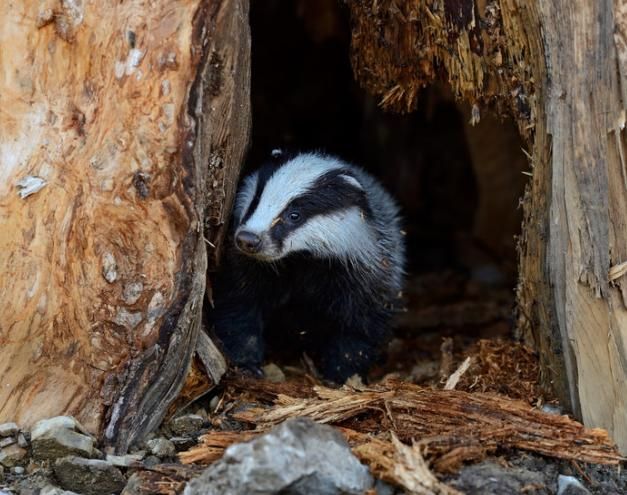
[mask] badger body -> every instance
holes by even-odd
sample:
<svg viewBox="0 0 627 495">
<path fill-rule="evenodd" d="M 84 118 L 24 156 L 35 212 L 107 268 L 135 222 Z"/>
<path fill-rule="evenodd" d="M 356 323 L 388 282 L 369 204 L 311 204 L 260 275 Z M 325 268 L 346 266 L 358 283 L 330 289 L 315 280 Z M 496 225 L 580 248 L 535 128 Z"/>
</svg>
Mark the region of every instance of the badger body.
<svg viewBox="0 0 627 495">
<path fill-rule="evenodd" d="M 403 237 L 396 203 L 377 181 L 363 170 L 330 156 L 306 153 L 263 167 L 245 178 L 237 194 L 229 237 L 222 266 L 215 279 L 213 320 L 214 330 L 227 356 L 236 366 L 258 373 L 264 358 L 266 338 L 270 332 L 275 336 L 275 343 L 298 342 L 313 360 L 324 378 L 340 384 L 354 374 L 365 375 L 389 336 L 390 320 L 402 287 L 405 257 Z"/>
</svg>

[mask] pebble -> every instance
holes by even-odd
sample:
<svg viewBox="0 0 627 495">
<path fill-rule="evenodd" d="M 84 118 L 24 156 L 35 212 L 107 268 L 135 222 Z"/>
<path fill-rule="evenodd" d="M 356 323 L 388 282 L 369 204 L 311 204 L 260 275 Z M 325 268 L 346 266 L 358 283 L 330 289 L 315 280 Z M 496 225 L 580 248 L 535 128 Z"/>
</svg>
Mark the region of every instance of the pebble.
<svg viewBox="0 0 627 495">
<path fill-rule="evenodd" d="M 0 463 L 5 467 L 10 468 L 22 463 L 27 454 L 27 451 L 16 444 L 14 444 L 0 450 Z"/>
<path fill-rule="evenodd" d="M 87 495 L 108 495 L 114 493 L 119 493 L 124 487 L 126 483 L 126 479 L 120 470 L 116 467 L 104 461 L 95 459 L 89 459 L 73 456 L 69 456 L 57 459 L 54 465 L 54 473 L 63 488 Z"/>
<path fill-rule="evenodd" d="M 281 383 L 287 381 L 284 373 L 279 366 L 274 363 L 270 363 L 261 368 L 263 369 L 264 377 L 269 381 L 275 383 Z"/>
<path fill-rule="evenodd" d="M 119 467 L 129 467 L 134 466 L 140 464 L 142 460 L 145 456 L 145 452 L 140 453 L 130 454 L 121 456 L 115 455 L 110 454 L 106 455 L 106 462 Z"/>
<path fill-rule="evenodd" d="M 49 484 L 45 486 L 40 490 L 39 495 L 80 495 L 75 492 L 64 490 L 55 486 Z"/>
<path fill-rule="evenodd" d="M 17 438 L 17 442 L 19 446 L 23 448 L 27 448 L 29 443 L 26 437 L 23 433 L 19 433 Z"/>
<path fill-rule="evenodd" d="M 25 472 L 25 468 L 21 466 L 16 466 L 12 468 L 11 469 L 12 473 L 18 475 L 23 475 Z"/>
<path fill-rule="evenodd" d="M 590 495 L 590 493 L 582 484 L 577 478 L 570 476 L 562 475 L 558 475 L 558 486 L 557 495 Z"/>
<path fill-rule="evenodd" d="M 10 423 L 6 423 L 0 424 L 0 437 L 5 437 L 12 436 L 16 435 L 19 431 L 19 428 L 16 423 L 12 422 Z"/>
<path fill-rule="evenodd" d="M 209 410 L 213 413 L 216 411 L 218 406 L 220 402 L 220 397 L 217 395 L 210 400 L 209 406 Z"/>
<path fill-rule="evenodd" d="M 76 455 L 84 457 L 94 457 L 94 439 L 90 435 L 86 434 L 84 429 L 74 418 L 67 416 L 60 416 L 41 421 L 36 424 L 31 432 L 31 439 L 33 455 L 37 460 L 51 460 L 70 455 Z M 80 433 L 74 430 L 82 431 Z"/>
<path fill-rule="evenodd" d="M 205 419 L 201 416 L 194 414 L 190 414 L 177 417 L 172 420 L 169 425 L 173 433 L 177 436 L 191 436 L 204 426 Z"/>
<path fill-rule="evenodd" d="M 176 450 L 179 451 L 186 450 L 194 446 L 196 442 L 193 438 L 187 437 L 173 437 L 169 439 L 174 445 Z"/>
<path fill-rule="evenodd" d="M 149 455 L 144 459 L 143 463 L 144 467 L 149 468 L 153 467 L 161 463 L 161 459 L 158 457 L 153 455 Z"/>
<path fill-rule="evenodd" d="M 17 442 L 17 441 L 15 438 L 11 437 L 5 437 L 1 439 L 0 440 L 0 449 L 4 448 Z"/>
<path fill-rule="evenodd" d="M 149 440 L 146 444 L 149 450 L 153 455 L 161 458 L 174 456 L 176 453 L 176 449 L 172 441 L 165 438 L 154 438 L 156 439 Z"/>
</svg>

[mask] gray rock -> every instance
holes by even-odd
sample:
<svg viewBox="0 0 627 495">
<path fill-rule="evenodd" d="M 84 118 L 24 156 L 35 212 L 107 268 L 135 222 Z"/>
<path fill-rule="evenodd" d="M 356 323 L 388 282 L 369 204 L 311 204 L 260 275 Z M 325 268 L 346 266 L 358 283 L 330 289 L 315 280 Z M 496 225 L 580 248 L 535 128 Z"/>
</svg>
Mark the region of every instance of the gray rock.
<svg viewBox="0 0 627 495">
<path fill-rule="evenodd" d="M 280 493 L 286 495 L 360 495 L 373 486 L 373 480 L 366 467 L 355 458 L 341 434 L 330 426 L 319 425 L 306 418 L 296 418 L 287 421 L 263 435 L 249 442 L 229 446 L 221 460 L 213 464 L 197 478 L 187 484 L 184 495 L 270 495 Z"/>
<path fill-rule="evenodd" d="M 31 440 L 34 458 L 38 460 L 53 460 L 62 457 L 73 455 L 88 457 L 94 457 L 94 440 L 74 418 L 67 416 L 60 416 L 50 419 L 41 421 L 37 423 L 31 432 Z"/>
<path fill-rule="evenodd" d="M 31 439 L 34 439 L 46 433 L 51 430 L 66 429 L 80 432 L 87 436 L 91 436 L 83 426 L 74 418 L 70 416 L 58 416 L 51 418 L 42 420 L 36 423 L 31 432 Z"/>
<path fill-rule="evenodd" d="M 14 436 L 19 432 L 19 428 L 17 424 L 13 422 L 9 423 L 6 423 L 0 424 L 0 437 L 3 437 Z"/>
<path fill-rule="evenodd" d="M 1 483 L 4 479 L 4 468 L 1 464 L 0 466 L 0 481 Z"/>
<path fill-rule="evenodd" d="M 149 455 L 144 459 L 143 463 L 144 467 L 149 468 L 153 467 L 161 463 L 161 461 L 159 457 L 153 455 Z"/>
<path fill-rule="evenodd" d="M 16 443 L 17 442 L 16 438 L 12 437 L 5 437 L 0 439 L 0 449 Z"/>
<path fill-rule="evenodd" d="M 16 444 L 14 444 L 0 450 L 0 463 L 5 467 L 10 468 L 22 464 L 25 460 L 27 455 L 27 451 Z"/>
<path fill-rule="evenodd" d="M 126 479 L 118 468 L 104 461 L 95 459 L 89 459 L 73 456 L 69 456 L 57 459 L 54 465 L 54 473 L 63 488 L 87 495 L 105 495 L 121 492 L 126 483 Z"/>
<path fill-rule="evenodd" d="M 173 433 L 178 436 L 190 436 L 197 432 L 201 429 L 205 421 L 204 417 L 194 414 L 190 414 L 177 417 L 172 420 L 169 425 Z"/>
<path fill-rule="evenodd" d="M 176 454 L 176 450 L 174 444 L 170 440 L 163 438 L 154 438 L 156 439 L 149 440 L 146 445 L 151 453 L 153 455 L 161 458 L 166 457 L 171 457 Z"/>
<path fill-rule="evenodd" d="M 134 454 L 129 454 L 121 456 L 109 454 L 106 457 L 106 462 L 119 467 L 129 467 L 139 465 L 144 457 L 146 453 L 136 453 Z"/>
<path fill-rule="evenodd" d="M 195 445 L 196 445 L 196 441 L 192 438 L 188 437 L 173 437 L 169 439 L 174 445 L 175 449 L 178 451 L 186 450 L 190 448 Z"/>
<path fill-rule="evenodd" d="M 270 363 L 261 368 L 263 369 L 264 377 L 269 381 L 275 383 L 281 383 L 287 381 L 284 373 L 279 366 L 274 363 Z"/>
<path fill-rule="evenodd" d="M 27 448 L 29 443 L 26 437 L 23 433 L 19 433 L 17 437 L 17 442 L 19 446 L 23 448 Z"/>
<path fill-rule="evenodd" d="M 467 495 L 498 495 L 523 493 L 525 488 L 529 486 L 546 487 L 546 481 L 542 473 L 536 472 L 520 467 L 505 467 L 491 461 L 485 461 L 481 463 L 463 467 L 455 477 L 450 484 Z M 549 493 L 547 488 L 538 488 L 534 493 L 545 495 Z"/>
<path fill-rule="evenodd" d="M 590 495 L 590 493 L 582 484 L 577 478 L 570 476 L 562 475 L 558 475 L 558 486 L 557 495 Z"/>
<path fill-rule="evenodd" d="M 75 492 L 64 490 L 60 488 L 50 485 L 46 485 L 39 491 L 39 495 L 80 495 Z"/>
<path fill-rule="evenodd" d="M 13 466 L 15 467 L 11 468 L 11 472 L 16 475 L 23 475 L 25 472 L 25 468 L 21 466 Z"/>
<path fill-rule="evenodd" d="M 121 495 L 144 495 L 145 493 L 142 477 L 137 473 L 133 473 L 130 477 Z"/>
</svg>

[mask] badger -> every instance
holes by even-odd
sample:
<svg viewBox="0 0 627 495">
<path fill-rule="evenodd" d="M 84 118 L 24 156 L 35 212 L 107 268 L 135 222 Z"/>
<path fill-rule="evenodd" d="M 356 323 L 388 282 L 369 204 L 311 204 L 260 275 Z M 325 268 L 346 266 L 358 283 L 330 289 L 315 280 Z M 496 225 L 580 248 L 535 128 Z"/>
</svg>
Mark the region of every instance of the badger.
<svg viewBox="0 0 627 495">
<path fill-rule="evenodd" d="M 355 374 L 364 378 L 370 367 L 382 354 L 382 348 L 390 335 L 392 314 L 398 309 L 404 276 L 405 248 L 397 204 L 377 180 L 360 168 L 335 157 L 317 153 L 302 153 L 286 158 L 282 155 L 245 178 L 236 195 L 229 237 L 221 266 L 213 285 L 214 308 L 212 314 L 214 331 L 226 355 L 236 367 L 260 375 L 268 336 L 274 337 L 274 345 L 298 344 L 309 356 L 324 379 L 340 384 Z"/>
</svg>

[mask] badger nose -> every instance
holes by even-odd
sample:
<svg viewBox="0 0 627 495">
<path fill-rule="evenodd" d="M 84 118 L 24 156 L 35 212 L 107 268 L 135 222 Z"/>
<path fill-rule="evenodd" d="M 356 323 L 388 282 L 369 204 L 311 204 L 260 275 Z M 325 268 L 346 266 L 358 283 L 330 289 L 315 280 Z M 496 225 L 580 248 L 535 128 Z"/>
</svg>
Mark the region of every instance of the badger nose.
<svg viewBox="0 0 627 495">
<path fill-rule="evenodd" d="M 251 232 L 245 231 L 241 231 L 236 234 L 235 241 L 238 248 L 244 252 L 252 254 L 259 252 L 261 245 L 261 238 L 257 235 Z"/>
</svg>

